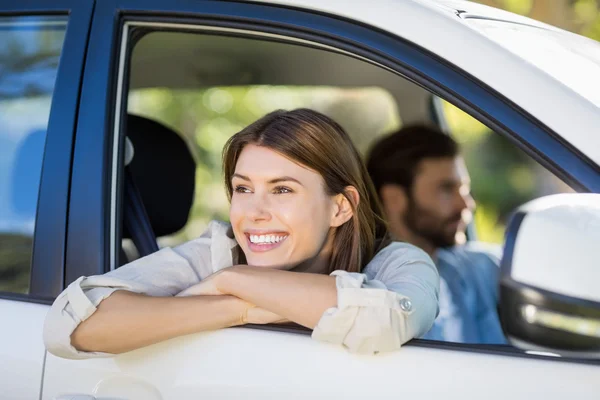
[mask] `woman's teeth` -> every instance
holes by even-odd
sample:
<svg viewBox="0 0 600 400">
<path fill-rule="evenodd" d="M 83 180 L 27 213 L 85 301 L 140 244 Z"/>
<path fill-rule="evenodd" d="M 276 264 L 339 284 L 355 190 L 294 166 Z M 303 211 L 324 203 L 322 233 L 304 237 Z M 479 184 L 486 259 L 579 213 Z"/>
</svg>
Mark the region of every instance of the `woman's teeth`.
<svg viewBox="0 0 600 400">
<path fill-rule="evenodd" d="M 277 243 L 287 238 L 287 235 L 249 235 L 250 239 L 250 242 L 256 244 L 264 244 Z"/>
</svg>

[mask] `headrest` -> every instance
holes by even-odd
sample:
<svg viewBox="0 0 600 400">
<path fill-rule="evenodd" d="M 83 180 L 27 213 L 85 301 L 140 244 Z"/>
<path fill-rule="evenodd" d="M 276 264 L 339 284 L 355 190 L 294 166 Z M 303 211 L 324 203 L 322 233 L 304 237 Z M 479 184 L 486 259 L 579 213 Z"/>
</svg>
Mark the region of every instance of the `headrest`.
<svg viewBox="0 0 600 400">
<path fill-rule="evenodd" d="M 159 123 L 143 117 L 128 114 L 126 135 L 134 149 L 126 151 L 129 155 L 133 153 L 133 157 L 127 167 L 140 194 L 152 227 L 157 237 L 168 235 L 176 232 L 185 227 L 194 199 L 196 164 L 184 140 L 174 131 Z M 124 226 L 123 237 L 130 237 L 129 233 Z"/>
</svg>

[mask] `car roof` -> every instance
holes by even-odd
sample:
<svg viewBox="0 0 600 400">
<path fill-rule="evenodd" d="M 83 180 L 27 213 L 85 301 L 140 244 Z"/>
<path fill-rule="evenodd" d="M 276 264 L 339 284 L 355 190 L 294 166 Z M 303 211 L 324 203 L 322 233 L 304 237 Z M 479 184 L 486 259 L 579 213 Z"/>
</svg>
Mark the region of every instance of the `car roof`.
<svg viewBox="0 0 600 400">
<path fill-rule="evenodd" d="M 340 0 L 262 0 L 258 2 L 281 4 L 330 14 L 370 25 L 389 32 L 432 52 L 465 71 L 505 96 L 551 129 L 598 165 L 600 165 L 600 135 L 596 132 L 600 124 L 600 66 L 600 43 L 528 18 L 464 0 L 371 0 L 367 2 Z"/>
</svg>

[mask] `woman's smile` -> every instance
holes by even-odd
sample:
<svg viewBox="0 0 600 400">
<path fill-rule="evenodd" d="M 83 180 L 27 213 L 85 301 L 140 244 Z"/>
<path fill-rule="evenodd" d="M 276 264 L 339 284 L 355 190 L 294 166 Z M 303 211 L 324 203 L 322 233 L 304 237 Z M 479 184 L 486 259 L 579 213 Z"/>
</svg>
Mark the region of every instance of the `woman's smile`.
<svg viewBox="0 0 600 400">
<path fill-rule="evenodd" d="M 284 241 L 288 238 L 289 234 L 285 232 L 277 231 L 250 231 L 252 230 L 244 232 L 246 237 L 249 250 L 253 252 L 264 252 L 272 250 L 282 245 Z"/>
</svg>

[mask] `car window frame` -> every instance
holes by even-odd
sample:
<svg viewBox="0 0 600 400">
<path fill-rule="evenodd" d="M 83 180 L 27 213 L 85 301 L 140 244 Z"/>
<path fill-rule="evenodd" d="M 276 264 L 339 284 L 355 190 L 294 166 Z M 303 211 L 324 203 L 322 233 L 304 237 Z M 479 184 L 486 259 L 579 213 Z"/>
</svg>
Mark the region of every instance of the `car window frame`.
<svg viewBox="0 0 600 400">
<path fill-rule="evenodd" d="M 0 299 L 5 299 L 48 304 L 64 289 L 64 282 L 67 220 L 72 151 L 75 129 L 79 92 L 88 34 L 94 6 L 94 0 L 57 0 L 50 3 L 43 0 L 30 0 L 23 2 L 0 2 L 0 16 L 19 17 L 67 16 L 68 20 L 53 93 L 47 128 L 39 190 L 32 252 L 29 294 L 23 294 L 8 292 L 0 292 Z"/>
<path fill-rule="evenodd" d="M 115 251 L 120 208 L 124 138 L 119 134 L 126 107 L 114 108 L 116 100 L 125 105 L 124 79 L 126 40 L 121 34 L 127 22 L 171 23 L 209 26 L 215 29 L 237 29 L 259 34 L 283 36 L 318 44 L 358 57 L 392 70 L 458 107 L 508 139 L 527 154 L 572 187 L 580 191 L 600 192 L 600 169 L 577 150 L 563 141 L 551 130 L 512 102 L 472 76 L 408 41 L 375 28 L 333 16 L 290 7 L 261 4 L 212 1 L 190 3 L 183 0 L 172 0 L 169 4 L 156 0 L 105 0 L 96 11 L 91 35 L 81 100 L 81 112 L 87 112 L 85 120 L 81 119 L 78 127 L 74 161 L 79 172 L 73 175 L 67 247 L 67 283 L 82 275 L 103 274 L 116 265 Z M 420 346 L 548 359 L 542 355 L 527 354 L 510 346 L 469 345 L 415 340 L 415 344 Z M 261 329 L 288 330 L 283 327 L 256 326 Z M 300 328 L 289 332 L 308 333 Z M 590 360 L 569 360 L 586 363 Z M 87 229 L 87 237 L 80 236 Z"/>
</svg>

